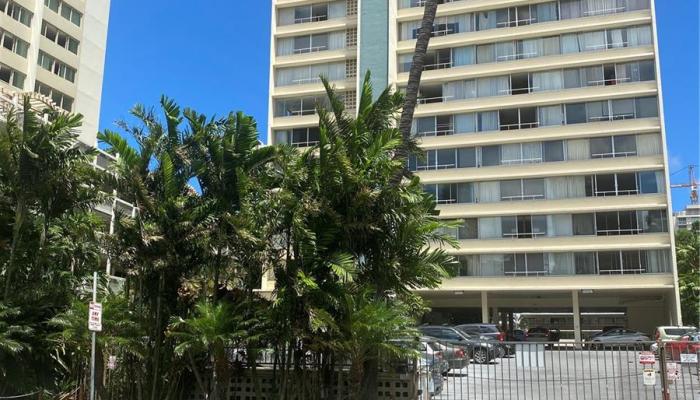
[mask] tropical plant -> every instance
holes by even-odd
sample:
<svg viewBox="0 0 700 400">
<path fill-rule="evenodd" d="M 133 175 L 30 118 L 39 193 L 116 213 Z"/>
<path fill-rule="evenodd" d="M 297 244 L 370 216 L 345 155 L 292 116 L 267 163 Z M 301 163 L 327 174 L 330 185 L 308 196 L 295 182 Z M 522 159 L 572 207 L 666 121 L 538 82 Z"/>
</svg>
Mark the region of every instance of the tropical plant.
<svg viewBox="0 0 700 400">
<path fill-rule="evenodd" d="M 676 253 L 678 272 L 682 318 L 685 325 L 700 326 L 700 229 L 692 229 L 690 230 L 683 230 L 676 232 Z M 698 228 L 697 223 L 694 228 Z"/>
<path fill-rule="evenodd" d="M 196 304 L 194 313 L 190 318 L 175 317 L 171 320 L 168 334 L 176 340 L 175 354 L 186 358 L 195 377 L 200 392 L 208 399 L 221 400 L 226 398 L 227 385 L 230 380 L 230 361 L 229 356 L 234 350 L 241 351 L 245 348 L 244 342 L 250 338 L 249 330 L 253 325 L 253 321 L 245 319 L 242 311 L 226 301 L 221 301 L 217 303 L 203 301 Z M 201 364 L 194 359 L 204 354 L 211 368 L 210 391 L 200 373 Z"/>
</svg>

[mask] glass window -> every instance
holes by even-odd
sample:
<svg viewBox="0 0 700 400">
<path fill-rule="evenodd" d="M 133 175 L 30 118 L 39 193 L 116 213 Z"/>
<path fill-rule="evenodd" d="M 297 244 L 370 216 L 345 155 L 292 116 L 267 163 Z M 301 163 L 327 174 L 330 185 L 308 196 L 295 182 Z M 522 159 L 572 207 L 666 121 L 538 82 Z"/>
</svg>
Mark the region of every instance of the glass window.
<svg viewBox="0 0 700 400">
<path fill-rule="evenodd" d="M 495 44 L 487 44 L 483 45 L 478 45 L 476 49 L 476 53 L 477 63 L 479 64 L 495 62 L 496 61 L 495 48 Z"/>
<path fill-rule="evenodd" d="M 585 274 L 589 275 L 592 274 L 596 274 L 596 254 L 592 252 L 578 252 L 574 254 L 574 259 L 576 274 Z"/>
<path fill-rule="evenodd" d="M 476 167 L 476 148 L 460 148 L 457 153 L 458 157 L 458 168 L 463 168 Z"/>
<path fill-rule="evenodd" d="M 640 251 L 621 251 L 622 267 L 622 274 L 631 273 L 637 274 L 646 272 L 646 267 L 643 262 L 646 258 L 640 257 Z"/>
<path fill-rule="evenodd" d="M 545 191 L 544 188 L 544 179 L 527 179 L 523 181 L 523 185 L 524 193 L 523 193 L 526 198 L 544 198 Z"/>
<path fill-rule="evenodd" d="M 653 61 L 641 61 L 638 63 L 639 75 L 639 81 L 650 81 L 656 79 L 655 70 L 655 66 Z"/>
<path fill-rule="evenodd" d="M 564 88 L 568 89 L 573 88 L 578 88 L 582 87 L 581 72 L 578 68 L 572 69 L 564 69 Z"/>
<path fill-rule="evenodd" d="M 587 213 L 585 214 L 573 214 L 572 218 L 573 224 L 573 235 L 595 235 L 595 230 L 594 215 L 591 213 Z"/>
<path fill-rule="evenodd" d="M 564 148 L 563 141 L 559 140 L 554 141 L 548 141 L 544 142 L 544 161 L 549 162 L 564 161 Z"/>
<path fill-rule="evenodd" d="M 543 215 L 535 215 L 531 217 L 532 233 L 535 236 L 542 236 L 547 234 L 547 216 Z"/>
<path fill-rule="evenodd" d="M 637 181 L 635 173 L 621 173 L 617 175 L 617 190 L 619 195 L 638 194 L 637 185 Z"/>
<path fill-rule="evenodd" d="M 502 216 L 501 219 L 501 228 L 503 237 L 516 237 L 518 233 L 517 220 L 517 216 Z"/>
<path fill-rule="evenodd" d="M 602 158 L 613 157 L 613 144 L 612 137 L 602 137 L 600 138 L 594 138 L 590 139 L 590 154 L 592 158 Z"/>
<path fill-rule="evenodd" d="M 461 240 L 474 239 L 478 239 L 478 219 L 474 218 L 470 218 L 464 220 L 461 226 L 459 226 L 458 233 L 458 238 Z"/>
<path fill-rule="evenodd" d="M 600 236 L 614 235 L 619 234 L 618 212 L 600 212 L 596 214 L 596 234 Z"/>
<path fill-rule="evenodd" d="M 500 146 L 485 146 L 481 148 L 481 161 L 482 159 L 481 166 L 495 166 L 500 165 L 501 155 Z"/>
<path fill-rule="evenodd" d="M 659 186 L 657 182 L 656 173 L 654 172 L 641 172 L 638 174 L 639 178 L 639 187 L 641 193 L 660 193 Z"/>
<path fill-rule="evenodd" d="M 620 253 L 616 251 L 614 252 L 598 252 L 598 262 L 599 270 L 601 274 L 619 274 L 621 271 L 621 266 Z"/>
<path fill-rule="evenodd" d="M 636 146 L 636 139 L 635 135 L 622 135 L 613 137 L 614 147 L 614 152 L 616 156 L 627 156 L 636 155 L 637 151 Z"/>
<path fill-rule="evenodd" d="M 653 210 L 649 211 L 638 211 L 638 219 L 644 233 L 650 233 L 667 232 L 668 229 L 666 216 L 666 212 L 662 210 Z"/>
<path fill-rule="evenodd" d="M 526 256 L 527 268 L 527 274 L 541 274 L 546 271 L 545 258 L 544 253 L 528 253 Z"/>
<path fill-rule="evenodd" d="M 456 153 L 454 149 L 441 149 L 437 151 L 437 169 L 453 168 L 456 166 L 455 157 Z"/>
<path fill-rule="evenodd" d="M 294 47 L 295 53 L 301 53 L 310 51 L 311 43 L 311 37 L 307 35 L 305 36 L 294 37 Z"/>
<path fill-rule="evenodd" d="M 636 118 L 645 118 L 658 117 L 657 97 L 645 97 L 636 99 Z"/>
<path fill-rule="evenodd" d="M 612 114 L 614 120 L 635 118 L 635 104 L 634 99 L 622 99 L 620 100 L 612 100 L 611 104 L 612 106 Z"/>
<path fill-rule="evenodd" d="M 616 195 L 615 174 L 604 174 L 602 175 L 595 175 L 595 196 L 605 196 Z"/>
<path fill-rule="evenodd" d="M 501 199 L 504 200 L 522 199 L 522 184 L 521 180 L 507 180 L 505 181 L 501 181 L 500 184 Z"/>
<path fill-rule="evenodd" d="M 577 103 L 575 104 L 566 104 L 566 124 L 572 124 L 583 123 L 587 122 L 586 111 L 586 103 Z"/>
<path fill-rule="evenodd" d="M 457 186 L 457 203 L 473 203 L 475 199 L 473 185 L 472 183 L 458 183 Z"/>
</svg>

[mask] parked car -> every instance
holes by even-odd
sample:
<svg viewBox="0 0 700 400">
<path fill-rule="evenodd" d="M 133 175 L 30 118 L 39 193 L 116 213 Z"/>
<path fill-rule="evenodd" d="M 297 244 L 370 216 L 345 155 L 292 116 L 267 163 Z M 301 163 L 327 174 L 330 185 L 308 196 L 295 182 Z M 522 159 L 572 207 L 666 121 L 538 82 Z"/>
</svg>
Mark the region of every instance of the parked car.
<svg viewBox="0 0 700 400">
<path fill-rule="evenodd" d="M 592 337 L 589 341 L 589 348 L 603 348 L 609 346 L 618 346 L 628 344 L 634 344 L 642 342 L 649 342 L 650 338 L 646 334 L 636 331 L 628 329 L 613 329 L 606 332 L 602 332 Z"/>
<path fill-rule="evenodd" d="M 409 349 L 416 350 L 419 354 L 417 361 L 417 367 L 420 374 L 419 383 L 419 393 L 423 393 L 427 392 L 431 398 L 441 393 L 443 386 L 443 375 L 449 371 L 449 367 L 446 361 L 438 343 L 431 339 L 421 338 L 408 338 L 391 341 L 396 345 Z M 408 365 L 403 361 L 397 360 L 397 364 L 390 367 L 400 373 L 406 373 Z"/>
<path fill-rule="evenodd" d="M 527 330 L 527 342 L 557 342 L 560 340 L 561 334 L 559 329 L 550 329 L 543 327 L 535 327 Z"/>
<path fill-rule="evenodd" d="M 507 340 L 507 341 L 514 342 L 522 342 L 527 341 L 527 334 L 524 330 L 520 329 L 515 329 L 511 332 L 506 334 Z"/>
<path fill-rule="evenodd" d="M 690 332 L 680 337 L 676 340 L 667 341 L 663 343 L 666 347 L 666 351 L 672 360 L 680 360 L 682 354 L 700 354 L 700 332 L 694 331 L 695 332 Z"/>
<path fill-rule="evenodd" d="M 446 326 L 421 326 L 417 328 L 423 335 L 434 337 L 441 343 L 448 346 L 456 346 L 464 350 L 475 363 L 483 364 L 488 363 L 496 358 L 496 346 L 488 342 L 488 338 L 474 337 L 454 328 Z"/>
<path fill-rule="evenodd" d="M 697 331 L 697 328 L 690 326 L 660 326 L 655 329 L 654 340 L 663 342 L 670 341 L 678 340 L 684 335 L 693 332 Z M 658 343 L 651 344 L 651 350 L 656 354 L 658 354 Z"/>
<path fill-rule="evenodd" d="M 484 337 L 489 338 L 489 342 L 493 343 L 497 349 L 497 357 L 500 358 L 515 352 L 514 346 L 503 343 L 505 340 L 505 333 L 501 332 L 496 324 L 473 323 L 471 324 L 461 324 L 454 327 L 474 337 Z"/>
<path fill-rule="evenodd" d="M 460 370 L 468 366 L 470 362 L 468 351 L 458 346 L 447 346 L 439 342 L 438 339 L 430 337 L 421 337 L 420 340 L 429 344 L 430 347 L 434 350 L 440 352 L 447 365 L 447 370 L 442 372 L 444 376 L 451 370 Z"/>
</svg>

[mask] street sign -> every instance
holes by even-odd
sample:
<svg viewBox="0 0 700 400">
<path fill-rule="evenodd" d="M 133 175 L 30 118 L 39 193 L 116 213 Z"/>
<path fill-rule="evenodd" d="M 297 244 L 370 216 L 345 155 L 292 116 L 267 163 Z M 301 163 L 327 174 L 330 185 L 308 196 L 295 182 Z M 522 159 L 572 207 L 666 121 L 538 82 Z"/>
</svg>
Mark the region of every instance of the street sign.
<svg viewBox="0 0 700 400">
<path fill-rule="evenodd" d="M 94 302 L 90 302 L 89 307 L 89 321 L 88 326 L 90 331 L 96 332 L 100 332 L 102 329 L 102 307 L 101 303 Z"/>
<path fill-rule="evenodd" d="M 116 369 L 117 357 L 113 355 L 110 355 L 108 359 L 107 367 L 109 370 L 113 370 Z"/>
<path fill-rule="evenodd" d="M 680 361 L 682 364 L 687 363 L 697 364 L 698 362 L 698 354 L 693 353 L 691 354 L 687 354 L 683 353 L 685 354 L 680 354 Z"/>
<path fill-rule="evenodd" d="M 639 363 L 645 365 L 645 364 L 649 364 L 653 365 L 656 362 L 654 353 L 650 351 L 643 351 L 639 353 Z"/>
<path fill-rule="evenodd" d="M 656 384 L 656 373 L 655 369 L 651 368 L 652 369 L 645 368 L 643 371 L 643 384 L 646 386 L 655 386 Z"/>
<path fill-rule="evenodd" d="M 667 363 L 666 367 L 667 375 L 668 380 L 673 381 L 679 380 L 680 378 L 680 368 L 679 364 L 675 363 Z"/>
</svg>

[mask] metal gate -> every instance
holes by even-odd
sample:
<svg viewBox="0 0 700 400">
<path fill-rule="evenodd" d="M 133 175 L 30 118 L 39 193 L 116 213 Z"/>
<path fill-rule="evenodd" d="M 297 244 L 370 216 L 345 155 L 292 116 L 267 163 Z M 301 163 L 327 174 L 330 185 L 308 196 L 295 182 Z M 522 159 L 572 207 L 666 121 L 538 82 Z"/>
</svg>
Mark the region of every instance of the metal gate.
<svg viewBox="0 0 700 400">
<path fill-rule="evenodd" d="M 499 342 L 497 351 L 485 363 L 475 363 L 474 358 L 484 361 L 482 357 L 475 357 L 468 346 L 452 346 L 440 344 L 441 348 L 427 353 L 422 368 L 432 370 L 432 374 L 421 374 L 421 399 L 450 400 L 472 399 L 477 400 L 547 400 L 635 400 L 646 399 L 673 400 L 700 400 L 699 363 L 697 349 L 685 343 L 670 342 L 658 347 L 654 342 L 592 344 L 588 343 L 549 343 Z M 456 358 L 460 348 L 472 354 L 472 362 L 460 363 Z"/>
</svg>

